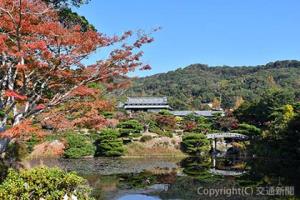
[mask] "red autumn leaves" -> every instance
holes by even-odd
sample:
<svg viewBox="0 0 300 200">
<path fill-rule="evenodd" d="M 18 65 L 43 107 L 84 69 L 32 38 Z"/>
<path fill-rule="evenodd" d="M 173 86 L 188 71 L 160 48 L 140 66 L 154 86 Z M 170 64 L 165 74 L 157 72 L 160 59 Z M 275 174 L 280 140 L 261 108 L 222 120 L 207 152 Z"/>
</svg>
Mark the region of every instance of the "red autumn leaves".
<svg viewBox="0 0 300 200">
<path fill-rule="evenodd" d="M 12 97 L 16 99 L 16 100 L 23 101 L 27 99 L 27 96 L 21 95 L 16 92 L 12 90 L 6 90 L 4 94 L 4 96 L 8 97 Z"/>
<path fill-rule="evenodd" d="M 1 137 L 17 138 L 21 138 L 24 140 L 26 140 L 32 136 L 32 134 L 35 134 L 40 137 L 44 136 L 46 133 L 41 130 L 37 127 L 33 126 L 31 121 L 28 120 L 24 120 L 26 121 L 23 121 L 19 124 L 7 130 L 3 133 L 1 133 Z"/>
<path fill-rule="evenodd" d="M 45 111 L 49 112 L 57 106 L 70 102 L 69 109 L 73 111 L 86 107 L 90 108 L 81 112 L 73 122 L 78 125 L 100 128 L 106 122 L 100 114 L 105 108 L 107 103 L 101 99 L 101 88 L 88 87 L 92 84 L 99 84 L 107 92 L 117 88 L 128 87 L 127 73 L 139 69 L 148 71 L 151 67 L 142 63 L 140 58 L 144 55 L 140 48 L 154 40 L 148 34 L 140 33 L 135 34 L 130 30 L 118 36 L 109 36 L 91 29 L 83 31 L 79 25 L 66 26 L 60 21 L 56 10 L 46 4 L 41 0 L 0 0 L 0 50 L 1 54 L 0 71 L 0 101 L 1 109 L 5 115 L 0 117 L 0 125 L 6 127 L 14 127 L 35 115 Z M 106 56 L 100 56 L 104 59 L 87 66 L 85 61 L 88 56 L 101 48 L 101 52 L 108 52 Z M 14 131 L 23 131 L 29 124 L 24 125 Z M 66 114 L 70 110 L 64 110 Z"/>
</svg>

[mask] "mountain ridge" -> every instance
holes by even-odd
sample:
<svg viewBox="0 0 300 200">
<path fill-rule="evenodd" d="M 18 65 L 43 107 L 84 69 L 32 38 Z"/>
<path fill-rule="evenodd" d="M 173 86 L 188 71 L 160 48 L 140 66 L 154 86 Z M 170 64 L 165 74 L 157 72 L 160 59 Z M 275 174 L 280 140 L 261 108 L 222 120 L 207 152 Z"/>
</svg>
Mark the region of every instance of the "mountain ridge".
<svg viewBox="0 0 300 200">
<path fill-rule="evenodd" d="M 249 66 L 210 66 L 203 64 L 191 64 L 186 67 L 163 73 L 155 74 L 150 76 L 133 79 L 132 87 L 126 93 L 126 95 L 135 96 L 168 96 L 173 107 L 179 109 L 199 109 L 201 103 L 213 101 L 214 99 L 222 97 L 222 106 L 226 108 L 231 108 L 235 106 L 237 99 L 252 101 L 259 99 L 267 89 L 277 88 L 282 89 L 287 89 L 295 93 L 295 98 L 299 99 L 300 95 L 299 89 L 300 87 L 300 61 L 294 60 L 284 60 L 266 63 L 265 65 Z"/>
<path fill-rule="evenodd" d="M 267 64 L 252 65 L 246 66 L 248 65 L 240 65 L 242 66 L 237 65 L 233 66 L 229 65 L 213 65 L 211 66 L 207 64 L 197 63 L 191 64 L 184 67 L 179 67 L 173 70 L 172 70 L 165 72 L 161 72 L 154 74 L 148 75 L 141 77 L 135 77 L 132 79 L 141 79 L 150 77 L 157 76 L 171 72 L 173 72 L 179 70 L 185 69 L 196 66 L 198 67 L 201 66 L 201 67 L 206 69 L 215 68 L 234 68 L 232 69 L 241 68 L 259 68 L 257 67 L 264 68 L 269 68 L 267 67 L 273 68 L 275 64 L 276 65 L 283 63 L 290 64 L 300 63 L 300 61 L 298 60 L 276 60 L 278 61 L 271 62 L 265 63 Z M 294 67 L 292 66 L 287 66 L 290 67 Z M 280 66 L 281 68 L 283 67 L 281 66 Z M 300 66 L 296 66 L 299 67 L 300 67 Z"/>
</svg>

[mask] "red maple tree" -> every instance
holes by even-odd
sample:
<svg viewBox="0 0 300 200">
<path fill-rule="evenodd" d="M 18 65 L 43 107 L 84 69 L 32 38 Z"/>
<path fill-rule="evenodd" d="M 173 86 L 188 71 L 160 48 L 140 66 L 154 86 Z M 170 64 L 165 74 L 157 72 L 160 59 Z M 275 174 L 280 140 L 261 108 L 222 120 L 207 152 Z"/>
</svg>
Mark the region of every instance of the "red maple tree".
<svg viewBox="0 0 300 200">
<path fill-rule="evenodd" d="M 97 90 L 89 96 L 82 96 L 81 93 L 77 93 L 82 90 L 81 89 L 72 94 L 78 95 L 78 99 L 74 99 L 70 102 L 67 102 L 60 106 L 43 113 L 36 119 L 40 121 L 43 127 L 57 131 L 59 131 L 77 128 L 99 129 L 111 126 L 111 121 L 103 116 L 102 112 L 107 111 L 113 111 L 114 107 L 114 102 L 110 100 L 110 101 L 102 97 L 99 90 Z"/>
<path fill-rule="evenodd" d="M 149 65 L 143 65 L 140 59 L 144 52 L 139 50 L 144 44 L 152 42 L 153 39 L 146 34 L 134 34 L 130 30 L 121 35 L 109 37 L 102 33 L 91 30 L 83 31 L 79 25 L 65 27 L 59 20 L 56 10 L 40 0 L 0 0 L 0 109 L 1 113 L 0 120 L 0 130 L 4 128 L 8 125 L 15 126 L 25 124 L 21 122 L 30 117 L 68 101 L 73 98 L 76 98 L 88 95 L 94 95 L 95 91 L 87 86 L 90 84 L 99 82 L 111 89 L 122 86 L 122 78 L 126 77 L 126 74 L 138 68 L 142 70 L 149 69 Z M 105 59 L 100 60 L 91 65 L 85 65 L 83 61 L 92 53 L 99 50 L 108 47 L 112 50 Z M 86 115 L 86 119 L 92 115 L 95 111 L 91 108 L 91 112 Z M 100 117 L 96 121 L 101 122 Z"/>
</svg>

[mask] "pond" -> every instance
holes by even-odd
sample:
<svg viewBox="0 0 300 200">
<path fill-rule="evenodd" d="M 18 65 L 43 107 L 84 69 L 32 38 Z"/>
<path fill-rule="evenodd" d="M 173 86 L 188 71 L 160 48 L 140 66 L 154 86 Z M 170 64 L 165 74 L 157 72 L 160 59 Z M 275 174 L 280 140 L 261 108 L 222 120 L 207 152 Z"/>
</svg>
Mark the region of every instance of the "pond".
<svg viewBox="0 0 300 200">
<path fill-rule="evenodd" d="M 32 167 L 40 165 L 46 165 L 51 167 L 56 166 L 69 171 L 77 171 L 81 176 L 85 177 L 93 188 L 93 194 L 96 199 L 138 200 L 179 199 L 187 199 L 187 200 L 200 199 L 295 199 L 299 196 L 300 176 L 300 161 L 296 160 L 284 160 L 260 158 L 254 158 L 248 159 L 236 157 L 214 158 L 209 156 L 200 158 L 196 157 L 191 157 L 187 158 L 159 157 L 129 158 L 105 158 L 73 160 L 59 159 L 41 159 L 31 160 L 24 163 L 25 167 Z"/>
</svg>

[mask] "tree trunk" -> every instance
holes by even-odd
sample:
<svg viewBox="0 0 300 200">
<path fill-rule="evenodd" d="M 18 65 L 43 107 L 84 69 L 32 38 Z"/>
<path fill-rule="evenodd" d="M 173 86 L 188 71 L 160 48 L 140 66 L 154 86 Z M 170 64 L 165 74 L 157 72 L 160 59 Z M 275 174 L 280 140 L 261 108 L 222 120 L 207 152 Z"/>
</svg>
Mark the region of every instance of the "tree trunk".
<svg viewBox="0 0 300 200">
<path fill-rule="evenodd" d="M 0 138 L 0 154 L 4 153 L 7 149 L 8 145 L 10 141 L 10 139 L 8 138 Z M 0 126 L 0 134 L 5 131 L 5 125 L 1 125 L 3 126 Z"/>
</svg>

